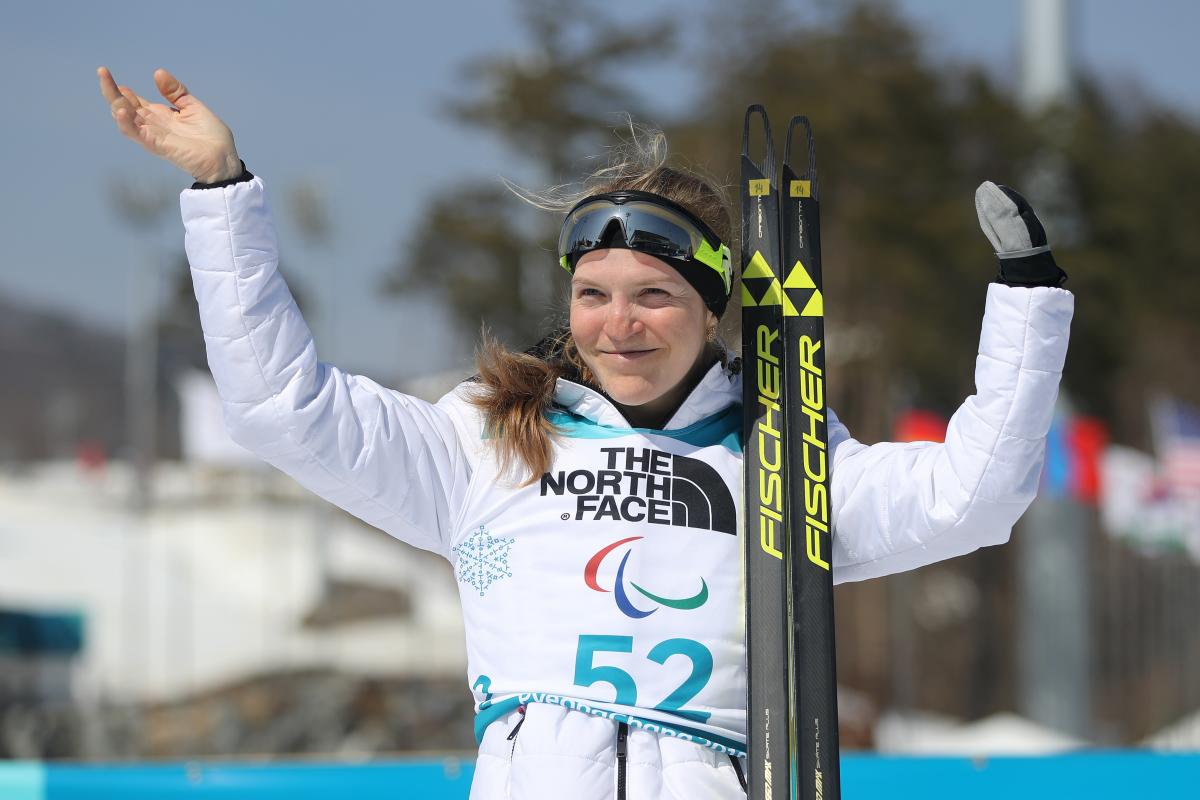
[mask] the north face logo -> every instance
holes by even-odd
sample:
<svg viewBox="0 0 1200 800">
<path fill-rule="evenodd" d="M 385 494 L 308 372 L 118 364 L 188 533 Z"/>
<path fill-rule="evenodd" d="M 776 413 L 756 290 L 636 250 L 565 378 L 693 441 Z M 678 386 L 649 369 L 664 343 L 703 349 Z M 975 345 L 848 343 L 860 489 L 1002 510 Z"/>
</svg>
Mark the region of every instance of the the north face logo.
<svg viewBox="0 0 1200 800">
<path fill-rule="evenodd" d="M 647 448 L 608 447 L 600 449 L 606 456 L 605 469 L 564 471 L 543 474 L 540 485 L 541 496 L 576 496 L 574 519 L 628 521 L 707 529 L 736 535 L 736 513 L 732 495 L 716 470 L 702 461 Z"/>
</svg>

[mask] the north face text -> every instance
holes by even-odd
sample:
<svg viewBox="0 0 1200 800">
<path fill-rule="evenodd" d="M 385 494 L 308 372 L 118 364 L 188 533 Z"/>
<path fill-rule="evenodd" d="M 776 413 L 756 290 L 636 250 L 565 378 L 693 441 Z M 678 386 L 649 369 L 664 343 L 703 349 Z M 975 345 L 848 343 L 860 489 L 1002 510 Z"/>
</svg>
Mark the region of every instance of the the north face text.
<svg viewBox="0 0 1200 800">
<path fill-rule="evenodd" d="M 627 521 L 708 529 L 735 535 L 736 513 L 730 492 L 716 471 L 702 461 L 648 448 L 608 447 L 600 449 L 606 460 L 605 469 L 564 471 L 542 474 L 540 496 L 574 496 L 576 500 L 574 519 Z"/>
</svg>

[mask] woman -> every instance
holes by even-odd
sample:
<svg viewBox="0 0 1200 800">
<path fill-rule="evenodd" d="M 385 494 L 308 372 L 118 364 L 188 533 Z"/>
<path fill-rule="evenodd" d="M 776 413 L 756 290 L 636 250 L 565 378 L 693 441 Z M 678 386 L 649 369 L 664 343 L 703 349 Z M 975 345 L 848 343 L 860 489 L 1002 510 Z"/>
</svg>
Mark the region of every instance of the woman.
<svg viewBox="0 0 1200 800">
<path fill-rule="evenodd" d="M 460 583 L 480 751 L 471 797 L 730 797 L 743 796 L 746 697 L 739 532 L 741 390 L 737 362 L 714 336 L 731 292 L 729 218 L 716 191 L 695 177 L 663 167 L 660 153 L 639 169 L 624 165 L 600 174 L 564 220 L 559 263 L 572 274 L 569 326 L 522 355 L 485 342 L 478 375 L 432 405 L 317 361 L 312 338 L 277 268 L 278 247 L 262 180 L 244 169 L 228 128 L 164 69 L 155 72 L 156 87 L 174 107 L 148 103 L 100 69 L 101 88 L 121 132 L 185 170 L 197 181 L 180 194 L 187 249 L 212 369 L 233 438 L 323 497 L 400 539 L 449 558 Z M 1073 302 L 1032 211 L 1018 194 L 986 182 L 976 196 L 980 221 L 1002 260 L 998 280 L 989 286 L 976 375 L 977 390 L 951 419 L 945 443 L 859 444 L 829 409 L 836 582 L 890 574 L 1002 542 L 1034 496 L 1065 353 Z"/>
</svg>

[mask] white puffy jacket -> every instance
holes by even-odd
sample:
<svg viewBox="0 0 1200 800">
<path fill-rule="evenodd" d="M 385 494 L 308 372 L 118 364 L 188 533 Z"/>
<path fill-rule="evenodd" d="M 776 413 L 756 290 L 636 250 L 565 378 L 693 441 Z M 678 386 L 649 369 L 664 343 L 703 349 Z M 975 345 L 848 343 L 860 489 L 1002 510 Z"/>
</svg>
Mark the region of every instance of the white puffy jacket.
<svg viewBox="0 0 1200 800">
<path fill-rule="evenodd" d="M 316 493 L 404 542 L 444 555 L 456 568 L 467 632 L 468 681 L 476 701 L 476 733 L 480 749 L 471 798 L 612 797 L 619 779 L 632 797 L 740 797 L 745 738 L 745 664 L 740 533 L 740 376 L 715 364 L 662 430 L 633 429 L 604 397 L 585 386 L 560 379 L 553 420 L 561 429 L 551 471 L 523 489 L 499 476 L 477 412 L 465 399 L 465 384 L 432 405 L 318 361 L 312 337 L 279 270 L 277 240 L 263 181 L 256 177 L 227 185 L 181 192 L 186 244 L 212 372 L 232 438 Z M 977 390 L 950 419 L 945 443 L 859 443 L 829 409 L 835 582 L 854 581 L 907 570 L 1004 541 L 1035 495 L 1067 345 L 1074 295 L 1058 287 L 1021 288 L 989 283 L 975 376 Z"/>
</svg>

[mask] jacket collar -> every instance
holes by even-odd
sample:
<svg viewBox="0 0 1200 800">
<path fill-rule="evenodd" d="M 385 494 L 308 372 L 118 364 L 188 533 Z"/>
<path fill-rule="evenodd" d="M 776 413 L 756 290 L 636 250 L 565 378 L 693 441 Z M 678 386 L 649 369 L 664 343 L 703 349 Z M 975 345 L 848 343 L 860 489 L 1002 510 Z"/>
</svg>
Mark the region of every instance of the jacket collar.
<svg viewBox="0 0 1200 800">
<path fill-rule="evenodd" d="M 702 379 L 691 391 L 664 426 L 665 430 L 681 429 L 694 424 L 741 401 L 740 359 L 727 349 L 725 364 L 718 362 L 712 365 Z M 610 398 L 596 388 L 585 384 L 581 381 L 559 378 L 556 383 L 555 403 L 573 413 L 608 427 L 627 428 L 632 427 Z"/>
</svg>

